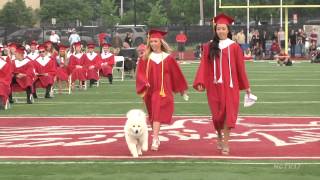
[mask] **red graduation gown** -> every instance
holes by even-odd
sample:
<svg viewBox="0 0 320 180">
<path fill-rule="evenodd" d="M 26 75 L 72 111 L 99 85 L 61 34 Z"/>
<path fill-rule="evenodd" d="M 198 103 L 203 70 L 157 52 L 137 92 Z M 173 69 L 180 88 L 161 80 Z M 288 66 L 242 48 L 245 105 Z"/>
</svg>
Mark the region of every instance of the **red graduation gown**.
<svg viewBox="0 0 320 180">
<path fill-rule="evenodd" d="M 48 56 L 44 57 L 44 59 L 40 56 L 35 60 L 33 61 L 36 74 L 39 74 L 48 73 L 48 76 L 39 75 L 37 76 L 36 87 L 46 88 L 49 85 L 53 85 L 54 81 L 54 78 L 56 74 L 56 61 L 50 57 Z"/>
<path fill-rule="evenodd" d="M 115 63 L 114 59 L 114 55 L 108 56 L 104 55 L 104 53 L 101 53 L 101 71 L 103 76 L 105 77 L 109 75 L 110 74 L 112 74 L 112 70 Z M 103 64 L 104 63 L 106 64 Z"/>
<path fill-rule="evenodd" d="M 83 55 L 84 66 L 87 72 L 87 79 L 90 79 L 99 80 L 99 75 L 98 73 L 100 69 L 101 59 L 100 55 L 96 53 L 93 53 L 91 56 L 90 53 L 87 53 Z M 94 66 L 94 68 L 93 69 L 89 69 L 90 66 Z"/>
<path fill-rule="evenodd" d="M 1 103 L 4 105 L 8 99 L 9 93 L 10 95 L 11 90 L 10 86 L 12 78 L 12 69 L 10 61 L 8 62 L 4 59 L 1 56 L 0 58 L 0 95 L 2 98 L 2 102 L 0 102 Z"/>
<path fill-rule="evenodd" d="M 15 84 L 12 86 L 12 90 L 16 91 L 20 91 L 24 90 L 28 87 L 30 86 L 32 87 L 35 77 L 34 70 L 33 62 L 28 59 L 24 59 L 25 64 L 21 66 L 16 66 L 19 64 L 18 60 L 14 60 L 12 64 L 14 74 L 20 74 L 18 73 L 26 74 L 26 76 L 21 78 L 16 78 L 17 84 Z"/>
<path fill-rule="evenodd" d="M 236 43 L 229 45 L 230 49 L 230 56 L 231 72 L 233 87 L 230 87 L 230 75 L 228 57 L 228 48 L 222 49 L 222 75 L 223 83 L 214 83 L 214 67 L 213 60 L 209 58 L 209 43 L 203 46 L 203 53 L 198 71 L 197 72 L 193 85 L 196 90 L 198 85 L 203 85 L 207 92 L 207 96 L 210 109 L 212 114 L 212 118 L 214 125 L 216 129 L 222 129 L 224 125 L 224 121 L 226 120 L 226 125 L 230 128 L 234 128 L 236 123 L 237 118 L 239 109 L 239 90 L 243 90 L 249 88 L 249 84 L 246 73 L 245 69 L 244 58 L 243 53 L 239 45 Z M 220 76 L 220 58 L 216 56 L 216 75 L 218 79 Z"/>
<path fill-rule="evenodd" d="M 83 55 L 79 56 L 81 55 L 75 56 L 74 54 L 70 56 L 68 67 L 70 73 L 71 71 L 72 78 L 72 82 L 74 82 L 76 80 L 85 81 L 86 79 L 86 70 L 84 66 L 84 64 Z M 83 67 L 81 68 L 76 68 L 76 65 L 79 65 Z"/>
<path fill-rule="evenodd" d="M 146 74 L 147 64 L 148 60 L 140 60 L 138 64 L 136 76 L 136 90 L 138 94 L 144 94 L 143 98 L 147 108 L 150 122 L 155 121 L 167 124 L 171 124 L 174 107 L 174 100 L 173 93 L 182 92 L 188 89 L 187 81 L 182 73 L 180 68 L 173 56 L 169 55 L 163 61 L 158 64 L 151 60 L 150 60 L 149 64 L 148 77 L 147 79 Z M 165 96 L 161 98 L 160 94 L 162 78 L 162 63 L 164 63 L 164 78 L 163 82 L 164 86 Z M 150 83 L 150 87 L 146 86 Z"/>
<path fill-rule="evenodd" d="M 64 57 L 59 57 L 59 55 L 54 58 L 58 61 L 56 62 L 58 62 L 56 74 L 57 80 L 66 81 L 68 81 L 69 74 L 66 61 L 68 60 L 64 59 Z"/>
</svg>

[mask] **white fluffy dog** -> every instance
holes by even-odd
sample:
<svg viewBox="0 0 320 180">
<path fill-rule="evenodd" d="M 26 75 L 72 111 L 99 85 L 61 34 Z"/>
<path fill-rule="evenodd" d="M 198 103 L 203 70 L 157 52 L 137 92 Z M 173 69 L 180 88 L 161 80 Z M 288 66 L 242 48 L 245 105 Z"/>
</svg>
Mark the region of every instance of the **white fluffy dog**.
<svg viewBox="0 0 320 180">
<path fill-rule="evenodd" d="M 133 109 L 128 112 L 126 116 L 127 120 L 125 124 L 124 130 L 126 142 L 131 153 L 133 157 L 137 157 L 140 155 L 142 155 L 142 151 L 147 151 L 148 149 L 148 129 L 146 119 L 146 114 L 141 110 L 137 109 Z"/>
</svg>

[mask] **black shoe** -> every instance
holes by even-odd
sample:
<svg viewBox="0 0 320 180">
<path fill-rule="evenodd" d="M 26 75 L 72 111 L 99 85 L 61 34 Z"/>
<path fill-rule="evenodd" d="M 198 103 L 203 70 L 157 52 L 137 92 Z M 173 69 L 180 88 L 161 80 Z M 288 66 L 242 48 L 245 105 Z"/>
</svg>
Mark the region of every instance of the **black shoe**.
<svg viewBox="0 0 320 180">
<path fill-rule="evenodd" d="M 33 93 L 33 98 L 37 99 L 38 98 L 37 93 Z"/>
<path fill-rule="evenodd" d="M 51 94 L 47 94 L 46 93 L 45 98 L 53 98 L 49 95 Z"/>
<path fill-rule="evenodd" d="M 11 94 L 10 96 L 9 94 L 9 103 L 12 104 L 14 103 L 14 101 Z"/>
</svg>

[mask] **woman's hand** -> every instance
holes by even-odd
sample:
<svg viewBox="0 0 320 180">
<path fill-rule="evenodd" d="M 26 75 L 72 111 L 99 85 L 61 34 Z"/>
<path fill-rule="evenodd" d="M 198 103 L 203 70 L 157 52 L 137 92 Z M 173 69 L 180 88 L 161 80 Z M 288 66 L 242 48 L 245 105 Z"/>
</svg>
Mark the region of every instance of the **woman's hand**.
<svg viewBox="0 0 320 180">
<path fill-rule="evenodd" d="M 252 94 L 251 93 L 251 89 L 250 88 L 246 89 L 247 96 L 248 95 Z"/>
</svg>

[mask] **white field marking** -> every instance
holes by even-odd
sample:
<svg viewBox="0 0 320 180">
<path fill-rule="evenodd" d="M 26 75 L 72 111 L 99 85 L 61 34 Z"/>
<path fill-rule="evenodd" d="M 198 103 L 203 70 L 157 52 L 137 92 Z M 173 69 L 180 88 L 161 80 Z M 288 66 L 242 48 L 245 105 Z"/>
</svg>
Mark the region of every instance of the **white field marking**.
<svg viewBox="0 0 320 180">
<path fill-rule="evenodd" d="M 269 92 L 271 91 L 267 92 L 269 91 L 254 91 L 254 94 L 289 94 L 287 95 L 294 94 L 319 94 L 319 92 L 311 91 L 299 91 L 301 92 L 297 91 L 275 91 Z M 205 92 L 203 92 L 193 91 L 195 92 L 188 92 L 188 94 L 201 94 Z"/>
<path fill-rule="evenodd" d="M 133 101 L 113 102 L 74 102 L 61 101 L 57 102 L 37 102 L 32 105 L 35 106 L 40 106 L 44 105 L 51 106 L 55 106 L 65 104 L 77 104 L 81 103 L 81 105 L 96 105 L 103 104 L 101 105 L 108 104 L 115 104 L 113 105 L 120 104 L 142 104 L 142 102 Z M 320 101 L 257 101 L 256 104 L 319 104 L 320 102 Z M 205 100 L 203 101 L 187 101 L 189 102 L 183 101 L 175 101 L 175 104 L 205 104 L 209 103 Z M 26 105 L 24 104 L 16 104 L 17 106 L 22 105 Z M 241 102 L 240 100 L 240 104 L 243 104 L 242 100 Z"/>
<path fill-rule="evenodd" d="M 0 116 L 0 119 L 31 119 L 36 118 L 40 120 L 43 119 L 53 119 L 51 118 L 57 119 L 61 118 L 62 119 L 67 119 L 65 118 L 72 119 L 86 118 L 103 119 L 112 119 L 116 118 L 117 119 L 121 119 L 125 118 L 125 114 L 105 114 L 110 116 L 36 116 L 20 117 L 14 116 L 16 117 L 8 116 Z M 292 114 L 289 115 L 285 114 L 263 114 L 259 115 L 251 114 L 246 115 L 244 114 L 237 117 L 240 118 L 244 118 L 248 117 L 253 118 L 281 118 L 300 119 L 319 118 L 320 120 L 320 116 L 309 115 L 299 116 L 292 116 Z M 189 114 L 185 114 L 181 115 L 177 114 L 172 117 L 174 118 L 211 118 L 211 115 L 205 115 Z M 121 116 L 112 116 L 113 115 L 123 115 Z"/>
<path fill-rule="evenodd" d="M 2 165 L 64 165 L 75 164 L 79 165 L 94 164 L 102 164 L 121 165 L 150 164 L 212 164 L 233 165 L 275 165 L 275 164 L 279 165 L 283 164 L 284 165 L 320 165 L 320 162 L 299 162 L 282 160 L 278 160 L 274 162 L 235 162 L 203 161 L 183 161 L 179 160 L 175 161 L 170 160 L 168 161 L 160 160 L 162 161 L 140 161 L 142 160 L 137 161 L 131 160 L 133 161 L 0 161 L 1 166 Z"/>
<path fill-rule="evenodd" d="M 293 156 L 271 157 L 254 157 L 234 156 L 198 156 L 178 155 L 161 155 L 159 156 L 142 156 L 138 158 L 141 159 L 161 159 L 165 158 L 170 159 L 175 159 L 179 158 L 188 159 L 224 159 L 243 160 L 319 160 L 320 156 L 308 157 L 309 156 L 297 157 Z M 0 159 L 80 159 L 78 160 L 85 159 L 111 159 L 109 160 L 116 159 L 132 159 L 132 156 L 104 156 L 89 155 L 85 156 L 0 156 Z"/>
</svg>

